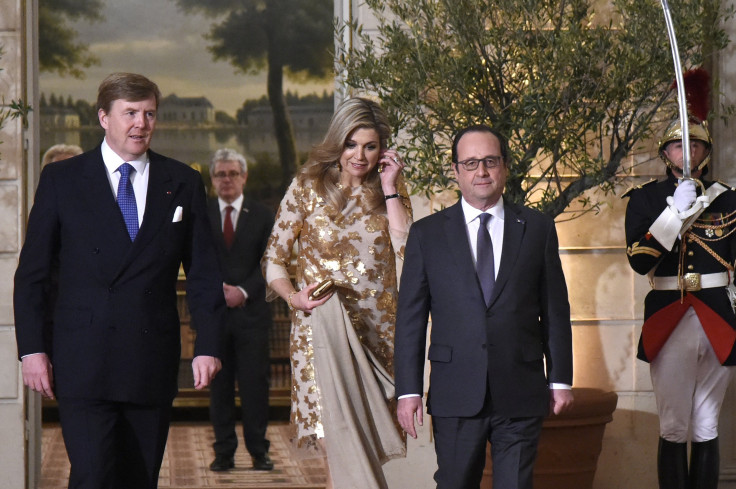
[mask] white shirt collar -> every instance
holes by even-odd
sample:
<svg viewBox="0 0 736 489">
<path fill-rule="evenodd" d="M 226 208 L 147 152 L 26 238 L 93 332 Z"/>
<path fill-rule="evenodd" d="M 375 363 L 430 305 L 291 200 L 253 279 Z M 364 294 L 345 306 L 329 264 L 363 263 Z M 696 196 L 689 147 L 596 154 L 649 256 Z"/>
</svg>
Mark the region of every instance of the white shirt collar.
<svg viewBox="0 0 736 489">
<path fill-rule="evenodd" d="M 109 174 L 114 174 L 120 165 L 126 162 L 109 146 L 105 138 L 102 143 L 101 148 L 103 161 Z M 146 151 L 139 159 L 131 161 L 126 161 L 132 165 L 138 174 L 142 174 L 146 171 L 149 160 L 148 154 Z"/>
<path fill-rule="evenodd" d="M 218 197 L 219 208 L 221 213 L 223 212 L 228 205 L 233 207 L 238 213 L 241 211 L 244 199 L 244 195 L 242 194 L 237 198 L 233 202 L 229 204 L 222 199 Z"/>
<path fill-rule="evenodd" d="M 473 221 L 481 214 L 485 212 L 490 214 L 494 217 L 503 221 L 505 216 L 503 201 L 503 196 L 501 196 L 495 204 L 489 209 L 485 211 L 482 211 L 472 206 L 464 198 L 461 198 L 461 204 L 465 219 L 466 225 Z"/>
</svg>

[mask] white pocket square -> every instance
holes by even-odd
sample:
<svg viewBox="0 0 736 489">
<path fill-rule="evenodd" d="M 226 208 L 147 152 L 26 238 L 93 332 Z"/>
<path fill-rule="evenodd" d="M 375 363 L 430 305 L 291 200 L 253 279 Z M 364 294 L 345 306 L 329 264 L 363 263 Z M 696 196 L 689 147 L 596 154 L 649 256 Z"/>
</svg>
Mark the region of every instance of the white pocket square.
<svg viewBox="0 0 736 489">
<path fill-rule="evenodd" d="M 183 214 L 183 209 L 181 206 L 177 206 L 174 213 L 173 217 L 172 222 L 179 222 L 182 220 Z"/>
</svg>

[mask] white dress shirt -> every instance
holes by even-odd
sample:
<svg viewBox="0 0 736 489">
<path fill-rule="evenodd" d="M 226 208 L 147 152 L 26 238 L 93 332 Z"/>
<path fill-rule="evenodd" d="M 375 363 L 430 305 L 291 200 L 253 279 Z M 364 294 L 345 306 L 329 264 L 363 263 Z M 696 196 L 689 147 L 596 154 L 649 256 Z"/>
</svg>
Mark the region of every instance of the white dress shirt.
<svg viewBox="0 0 736 489">
<path fill-rule="evenodd" d="M 503 245 L 504 227 L 504 216 L 503 197 L 500 197 L 494 206 L 489 209 L 482 211 L 473 207 L 462 197 L 461 204 L 465 218 L 466 230 L 474 263 L 475 264 L 477 260 L 477 235 L 480 224 L 480 215 L 483 213 L 491 214 L 492 218 L 489 221 L 487 226 L 492 240 L 493 248 L 495 279 L 498 275 L 498 271 L 500 266 Z"/>
<path fill-rule="evenodd" d="M 226 206 L 232 206 L 233 208 L 231 211 L 231 219 L 234 232 L 237 226 L 238 217 L 241 211 L 244 199 L 243 193 L 231 203 L 228 203 L 222 199 L 218 197 L 218 201 L 219 205 L 221 221 L 221 228 L 224 232 L 224 225 L 226 213 Z"/>
<path fill-rule="evenodd" d="M 135 170 L 135 172 L 131 172 L 130 177 L 136 201 L 139 229 L 143 221 L 147 195 L 147 189 L 149 178 L 149 161 L 148 154 L 144 153 L 138 160 L 130 161 L 126 161 L 114 152 L 105 139 L 101 146 L 102 157 L 106 168 L 113 194 L 117 200 L 118 187 L 121 175 L 118 169 L 123 163 L 129 163 Z"/>
</svg>

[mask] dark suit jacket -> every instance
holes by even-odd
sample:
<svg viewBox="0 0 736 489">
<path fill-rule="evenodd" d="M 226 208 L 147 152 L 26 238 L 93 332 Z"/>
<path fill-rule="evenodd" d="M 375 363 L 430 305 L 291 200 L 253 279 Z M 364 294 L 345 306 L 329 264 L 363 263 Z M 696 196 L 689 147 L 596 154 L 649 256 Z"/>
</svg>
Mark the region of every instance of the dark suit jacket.
<svg viewBox="0 0 736 489">
<path fill-rule="evenodd" d="M 545 416 L 549 407 L 548 382 L 572 384 L 572 356 L 570 314 L 565 281 L 559 257 L 557 237 L 553 220 L 536 211 L 506 203 L 502 257 L 490 306 L 486 307 L 474 266 L 462 209 L 459 202 L 453 206 L 416 222 L 410 229 L 401 279 L 396 329 L 395 364 L 397 396 L 423 393 L 423 373 L 428 316 L 432 317 L 431 340 L 428 355 L 431 365 L 429 393 L 427 403 L 430 414 L 443 417 L 467 417 L 477 415 L 483 406 L 488 384 L 494 413 L 504 417 Z"/>
<path fill-rule="evenodd" d="M 214 235 L 224 283 L 244 288 L 248 295 L 246 306 L 241 308 L 228 308 L 227 322 L 243 327 L 269 329 L 271 324 L 271 316 L 270 309 L 265 299 L 266 287 L 260 264 L 274 221 L 273 213 L 264 205 L 245 199 L 235 226 L 235 235 L 232 247 L 228 249 L 225 244 L 221 224 L 221 216 L 217 199 L 212 199 L 209 203 L 209 216 L 213 237 Z"/>
<path fill-rule="evenodd" d="M 146 207 L 144 218 L 135 242 L 130 242 L 122 216 L 111 189 L 100 151 L 99 147 L 89 152 L 44 168 L 29 219 L 27 233 L 15 277 L 14 306 L 19 356 L 41 352 L 49 353 L 54 367 L 56 396 L 152 404 L 170 404 L 177 391 L 177 377 L 180 355 L 180 326 L 177 306 L 176 283 L 181 263 L 187 275 L 187 297 L 193 323 L 199 326 L 194 355 L 219 356 L 218 341 L 225 304 L 213 241 L 207 216 L 205 191 L 199 174 L 184 164 L 151 152 Z M 58 296 L 53 307 L 53 340 L 50 352 L 44 342 L 44 316 L 48 303 L 47 285 L 54 260 L 58 265 Z M 173 223 L 176 207 L 182 208 L 182 220 Z"/>
</svg>

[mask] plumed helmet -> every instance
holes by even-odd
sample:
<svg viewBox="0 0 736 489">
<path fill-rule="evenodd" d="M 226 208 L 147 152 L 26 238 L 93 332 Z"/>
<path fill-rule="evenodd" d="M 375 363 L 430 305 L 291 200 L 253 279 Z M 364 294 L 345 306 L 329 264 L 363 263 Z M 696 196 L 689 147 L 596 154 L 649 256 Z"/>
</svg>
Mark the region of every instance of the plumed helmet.
<svg viewBox="0 0 736 489">
<path fill-rule="evenodd" d="M 697 68 L 683 73 L 689 116 L 688 130 L 690 140 L 699 140 L 706 144 L 708 153 L 702 162 L 696 167 L 694 171 L 703 170 L 711 160 L 712 146 L 712 139 L 707 126 L 707 118 L 710 107 L 710 76 L 707 71 L 701 68 Z M 682 127 L 680 119 L 675 119 L 668 126 L 659 142 L 659 155 L 669 168 L 677 168 L 673 162 L 669 160 L 663 151 L 669 142 L 682 140 Z M 676 88 L 676 82 L 671 88 Z"/>
</svg>

